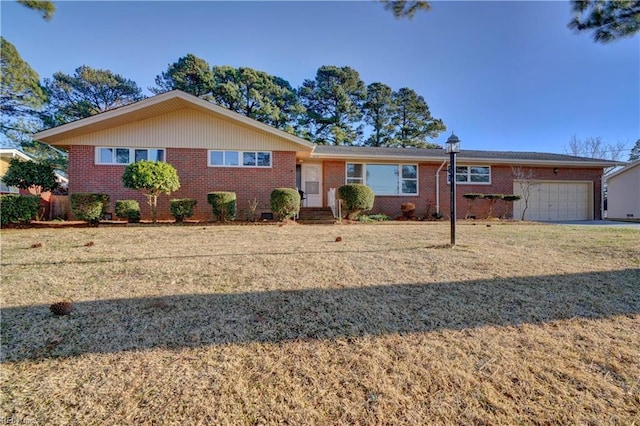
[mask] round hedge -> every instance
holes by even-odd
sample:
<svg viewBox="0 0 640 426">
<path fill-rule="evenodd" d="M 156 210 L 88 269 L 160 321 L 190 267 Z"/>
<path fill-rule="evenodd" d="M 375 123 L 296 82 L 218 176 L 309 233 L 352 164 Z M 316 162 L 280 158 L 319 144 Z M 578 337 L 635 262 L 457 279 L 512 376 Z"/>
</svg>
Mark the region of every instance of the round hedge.
<svg viewBox="0 0 640 426">
<path fill-rule="evenodd" d="M 211 192 L 207 194 L 207 201 L 212 207 L 213 214 L 218 221 L 235 220 L 237 205 L 235 192 L 226 192 L 222 191 L 220 192 Z"/>
<path fill-rule="evenodd" d="M 175 218 L 176 222 L 183 222 L 185 218 L 191 218 L 194 214 L 194 209 L 197 204 L 197 200 L 189 198 L 182 199 L 170 199 L 170 209 L 171 215 Z"/>
<path fill-rule="evenodd" d="M 354 219 L 361 213 L 372 209 L 375 199 L 375 195 L 372 189 L 366 185 L 358 184 L 348 184 L 338 188 L 338 197 L 343 200 L 344 209 L 347 218 Z"/>
<path fill-rule="evenodd" d="M 127 219 L 129 223 L 134 223 L 139 222 L 141 217 L 139 204 L 137 200 L 117 200 L 115 204 L 115 213 L 116 217 L 123 219 Z"/>
<path fill-rule="evenodd" d="M 74 193 L 70 195 L 70 200 L 71 210 L 74 216 L 81 220 L 97 225 L 104 215 L 107 210 L 109 203 L 109 197 L 107 194 L 97 193 Z"/>
<path fill-rule="evenodd" d="M 283 220 L 292 218 L 299 213 L 301 199 L 300 194 L 295 188 L 277 188 L 270 193 L 270 204 L 271 210 L 275 213 L 279 220 Z"/>
<path fill-rule="evenodd" d="M 40 204 L 40 197 L 28 195 L 9 194 L 0 196 L 0 221 L 2 225 L 6 225 L 10 223 L 27 223 L 32 220 L 36 219 Z"/>
</svg>

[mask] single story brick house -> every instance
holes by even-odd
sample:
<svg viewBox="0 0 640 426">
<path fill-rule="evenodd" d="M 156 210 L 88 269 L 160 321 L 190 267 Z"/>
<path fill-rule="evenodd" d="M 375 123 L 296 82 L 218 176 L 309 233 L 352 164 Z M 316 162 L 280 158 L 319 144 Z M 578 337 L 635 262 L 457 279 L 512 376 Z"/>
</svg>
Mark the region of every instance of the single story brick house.
<svg viewBox="0 0 640 426">
<path fill-rule="evenodd" d="M 237 193 L 238 219 L 246 219 L 251 201 L 258 201 L 257 213 L 269 212 L 269 197 L 272 190 L 279 187 L 300 188 L 304 193 L 303 207 L 330 207 L 335 189 L 347 183 L 363 183 L 372 187 L 377 196 L 372 213 L 384 213 L 394 217 L 400 215 L 400 204 L 407 202 L 415 203 L 417 215 L 422 216 L 439 211 L 446 218 L 449 214 L 448 155 L 441 149 L 379 148 L 354 146 L 320 146 L 180 91 L 171 91 L 116 109 L 40 132 L 34 139 L 69 150 L 69 192 L 97 192 L 110 194 L 112 207 L 120 199 L 140 200 L 143 216 L 149 216 L 142 194 L 122 187 L 121 178 L 126 164 L 144 159 L 168 162 L 176 167 L 182 187 L 168 197 L 160 197 L 159 218 L 169 218 L 168 198 L 197 198 L 196 218 L 206 220 L 212 217 L 206 194 L 213 191 L 233 191 Z M 464 217 L 466 212 L 464 193 L 519 194 L 527 186 L 530 190 L 526 219 L 544 220 L 565 219 L 583 220 L 600 219 L 603 169 L 617 165 L 610 161 L 556 154 L 540 153 L 462 150 L 457 157 L 456 173 L 459 217 Z M 482 217 L 486 208 L 486 203 L 474 203 L 471 215 Z M 513 216 L 519 218 L 524 205 L 521 200 L 513 205 Z M 497 203 L 492 216 L 505 214 L 506 203 Z"/>
<path fill-rule="evenodd" d="M 632 162 L 620 169 L 606 176 L 607 190 L 607 211 L 609 219 L 631 219 L 640 220 L 640 159 Z"/>
</svg>

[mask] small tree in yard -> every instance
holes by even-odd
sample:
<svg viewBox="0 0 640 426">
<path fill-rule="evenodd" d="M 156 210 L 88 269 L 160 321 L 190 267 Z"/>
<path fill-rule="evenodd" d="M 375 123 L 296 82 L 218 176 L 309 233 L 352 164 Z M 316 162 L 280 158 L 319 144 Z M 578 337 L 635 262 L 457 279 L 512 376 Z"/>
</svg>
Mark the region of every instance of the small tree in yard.
<svg viewBox="0 0 640 426">
<path fill-rule="evenodd" d="M 528 208 L 529 200 L 531 194 L 531 190 L 534 185 L 536 185 L 534 172 L 530 169 L 526 170 L 521 167 L 512 167 L 512 172 L 515 180 L 519 185 L 521 194 L 521 198 L 524 204 L 521 214 L 520 220 L 524 221 L 526 212 Z"/>
<path fill-rule="evenodd" d="M 141 161 L 127 166 L 122 177 L 123 185 L 128 188 L 142 191 L 147 198 L 147 202 L 150 207 L 153 223 L 157 223 L 157 199 L 160 194 L 164 194 L 168 195 L 172 192 L 180 188 L 179 180 L 176 169 L 171 165 L 165 162 Z"/>
<path fill-rule="evenodd" d="M 17 187 L 24 190 L 27 190 L 33 187 L 36 195 L 40 196 L 44 192 L 55 190 L 58 186 L 52 165 L 46 162 L 22 161 L 14 157 L 11 161 L 8 169 L 2 180 L 5 185 Z"/>
<path fill-rule="evenodd" d="M 10 161 L 9 167 L 6 173 L 2 178 L 2 182 L 6 185 L 16 187 L 25 190 L 34 189 L 36 195 L 40 198 L 42 193 L 54 190 L 59 186 L 55 176 L 54 169 L 51 164 L 44 162 L 25 161 L 15 158 Z M 45 210 L 38 212 L 39 219 Z"/>
</svg>

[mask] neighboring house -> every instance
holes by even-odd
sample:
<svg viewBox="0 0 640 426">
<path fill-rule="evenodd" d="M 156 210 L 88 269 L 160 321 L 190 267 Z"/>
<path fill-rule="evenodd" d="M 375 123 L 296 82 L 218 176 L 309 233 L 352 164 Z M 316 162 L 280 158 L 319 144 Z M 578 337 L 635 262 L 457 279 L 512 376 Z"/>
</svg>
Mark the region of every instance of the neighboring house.
<svg viewBox="0 0 640 426">
<path fill-rule="evenodd" d="M 616 171 L 605 177 L 607 185 L 607 215 L 609 219 L 635 219 L 640 220 L 640 160 L 635 160 L 624 167 Z"/>
<path fill-rule="evenodd" d="M 304 193 L 304 207 L 330 206 L 335 189 L 347 183 L 362 183 L 371 186 L 377 194 L 373 212 L 387 214 L 393 217 L 400 215 L 400 204 L 407 202 L 414 203 L 420 216 L 439 211 L 445 216 L 449 215 L 449 184 L 447 180 L 448 155 L 441 149 L 380 148 L 349 146 L 319 146 L 180 91 L 172 91 L 90 117 L 34 134 L 36 140 L 67 149 L 69 156 L 69 192 L 99 192 L 109 194 L 112 206 L 120 199 L 136 199 L 143 204 L 145 199 L 139 192 L 123 188 L 121 178 L 126 164 L 144 159 L 169 162 L 177 169 L 181 185 L 179 190 L 160 200 L 159 214 L 169 219 L 168 198 L 193 198 L 198 200 L 197 219 L 210 219 L 212 215 L 206 193 L 214 191 L 234 191 L 237 195 L 239 219 L 247 218 L 250 201 L 258 201 L 257 213 L 269 212 L 269 197 L 272 190 L 279 187 L 300 188 Z M 603 169 L 617 165 L 615 162 L 557 154 L 463 150 L 457 157 L 458 217 L 464 217 L 466 210 L 464 192 L 516 194 L 522 187 L 513 172 L 520 169 L 531 191 L 526 218 L 541 220 L 565 219 L 588 220 L 601 218 L 601 193 Z M 472 215 L 483 218 L 487 205 L 481 202 L 473 206 Z M 495 205 L 494 216 L 505 214 L 505 204 Z M 520 201 L 514 205 L 516 218 L 524 207 Z"/>
</svg>

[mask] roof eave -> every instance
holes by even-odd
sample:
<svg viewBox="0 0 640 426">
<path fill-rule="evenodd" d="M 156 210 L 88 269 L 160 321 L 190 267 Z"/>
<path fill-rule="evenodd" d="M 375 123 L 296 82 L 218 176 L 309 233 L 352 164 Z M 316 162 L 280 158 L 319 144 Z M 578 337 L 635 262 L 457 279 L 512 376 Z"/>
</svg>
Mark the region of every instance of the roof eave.
<svg viewBox="0 0 640 426">
<path fill-rule="evenodd" d="M 290 134 L 234 112 L 230 111 L 194 96 L 178 90 L 174 90 L 131 104 L 99 114 L 39 132 L 33 135 L 33 139 L 48 143 L 54 143 L 65 139 L 62 137 L 57 137 L 66 133 L 96 124 L 107 120 L 116 118 L 142 109 L 147 108 L 172 99 L 178 98 L 190 104 L 201 108 L 218 115 L 252 128 L 286 139 L 291 142 L 302 146 L 305 150 L 312 151 L 315 145 L 310 142 Z"/>
<path fill-rule="evenodd" d="M 482 163 L 493 164 L 516 165 L 539 166 L 562 166 L 604 168 L 613 167 L 624 164 L 615 162 L 597 162 L 550 160 L 505 159 L 493 158 L 471 158 L 458 155 L 458 161 L 462 163 Z M 324 159 L 362 161 L 372 160 L 385 161 L 435 162 L 440 162 L 449 160 L 446 155 L 440 156 L 418 156 L 380 155 L 370 154 L 366 155 L 358 154 L 345 154 L 315 153 L 311 155 L 311 159 Z"/>
</svg>

